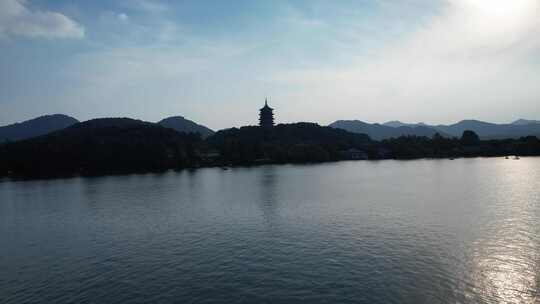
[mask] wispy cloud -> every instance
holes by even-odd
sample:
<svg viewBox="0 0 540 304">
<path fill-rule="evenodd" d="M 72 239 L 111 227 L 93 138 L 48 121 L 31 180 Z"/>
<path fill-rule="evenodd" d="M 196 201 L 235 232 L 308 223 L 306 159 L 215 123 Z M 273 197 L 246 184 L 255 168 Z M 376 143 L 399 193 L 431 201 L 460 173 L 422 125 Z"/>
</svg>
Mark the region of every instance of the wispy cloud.
<svg viewBox="0 0 540 304">
<path fill-rule="evenodd" d="M 158 1 L 159 0 L 127 0 L 123 2 L 122 1 L 122 5 L 127 8 L 134 10 L 136 10 L 148 13 L 163 13 L 170 9 L 168 5 L 166 3 Z"/>
<path fill-rule="evenodd" d="M 19 36 L 34 38 L 83 38 L 85 35 L 84 27 L 68 17 L 60 13 L 51 11 L 33 10 L 28 7 L 28 3 L 24 0 L 2 0 L 0 3 L 0 37 Z"/>
<path fill-rule="evenodd" d="M 363 47 L 359 41 L 349 43 L 349 49 L 359 49 L 359 56 L 351 55 L 347 65 L 321 65 L 298 69 L 284 68 L 269 76 L 269 81 L 296 88 L 282 98 L 297 100 L 301 108 L 309 108 L 319 121 L 329 122 L 334 119 L 351 118 L 374 120 L 400 119 L 413 121 L 450 122 L 465 118 L 480 118 L 505 121 L 510 107 L 515 115 L 540 115 L 538 104 L 540 96 L 538 65 L 533 60 L 540 50 L 540 3 L 535 0 L 476 0 L 448 0 L 442 9 L 414 31 L 404 35 L 367 56 L 360 54 Z"/>
<path fill-rule="evenodd" d="M 118 13 L 116 16 L 118 20 L 122 21 L 123 22 L 127 22 L 129 19 L 128 15 L 124 13 Z"/>
<path fill-rule="evenodd" d="M 103 42 L 109 43 L 110 48 L 117 47 L 121 48 L 139 46 L 143 47 L 155 46 L 156 44 L 167 45 L 173 45 L 184 39 L 186 35 L 185 31 L 180 22 L 174 18 L 171 7 L 166 3 L 158 1 L 146 0 L 132 0 L 126 1 L 120 0 L 117 4 L 116 8 L 121 8 L 121 10 L 111 10 L 103 11 L 99 14 L 99 18 L 94 30 L 94 34 Z"/>
</svg>

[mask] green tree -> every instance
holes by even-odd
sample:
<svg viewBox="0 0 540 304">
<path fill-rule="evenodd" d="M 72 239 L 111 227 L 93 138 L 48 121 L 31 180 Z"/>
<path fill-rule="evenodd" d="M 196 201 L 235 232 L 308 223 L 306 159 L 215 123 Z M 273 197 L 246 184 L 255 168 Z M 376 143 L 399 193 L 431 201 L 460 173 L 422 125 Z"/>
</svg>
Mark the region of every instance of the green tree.
<svg viewBox="0 0 540 304">
<path fill-rule="evenodd" d="M 474 131 L 470 130 L 465 130 L 462 135 L 461 139 L 460 140 L 461 144 L 465 146 L 470 146 L 477 145 L 480 143 L 480 139 L 479 137 Z"/>
</svg>

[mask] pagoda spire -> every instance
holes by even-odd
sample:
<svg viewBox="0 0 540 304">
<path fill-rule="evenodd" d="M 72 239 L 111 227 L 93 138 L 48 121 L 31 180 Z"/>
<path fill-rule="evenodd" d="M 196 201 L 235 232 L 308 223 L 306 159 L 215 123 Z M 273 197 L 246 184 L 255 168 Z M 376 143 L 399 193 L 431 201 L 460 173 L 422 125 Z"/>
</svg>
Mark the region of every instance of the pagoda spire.
<svg viewBox="0 0 540 304">
<path fill-rule="evenodd" d="M 274 126 L 274 118 L 273 109 L 268 106 L 268 102 L 266 97 L 265 99 L 265 103 L 264 107 L 260 110 L 259 121 L 259 125 L 262 127 L 266 128 L 270 128 Z"/>
</svg>

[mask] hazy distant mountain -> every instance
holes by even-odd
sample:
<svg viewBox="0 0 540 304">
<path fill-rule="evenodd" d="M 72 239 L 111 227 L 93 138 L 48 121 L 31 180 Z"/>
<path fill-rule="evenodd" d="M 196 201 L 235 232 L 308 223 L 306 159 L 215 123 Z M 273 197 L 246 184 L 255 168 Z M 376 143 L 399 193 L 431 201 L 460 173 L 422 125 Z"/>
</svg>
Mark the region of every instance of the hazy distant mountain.
<svg viewBox="0 0 540 304">
<path fill-rule="evenodd" d="M 392 121 L 390 121 L 382 124 L 382 125 L 390 127 L 398 128 L 399 127 L 414 127 L 423 126 L 427 126 L 427 125 L 421 122 L 419 123 L 404 123 L 400 121 L 396 120 Z"/>
<path fill-rule="evenodd" d="M 433 127 L 437 129 L 449 134 L 453 136 L 461 136 L 465 130 L 471 130 L 476 132 L 479 136 L 483 136 L 486 134 L 491 134 L 495 130 L 501 130 L 494 133 L 498 133 L 502 132 L 502 128 L 499 128 L 499 125 L 491 123 L 475 120 L 463 120 L 457 123 L 449 125 L 438 125 Z"/>
<path fill-rule="evenodd" d="M 533 120 L 519 119 L 513 122 L 512 121 L 512 125 L 523 125 L 536 124 L 540 124 L 540 120 Z"/>
<path fill-rule="evenodd" d="M 77 119 L 63 114 L 55 114 L 53 115 L 49 115 L 43 116 L 22 122 L 0 127 L 0 143 L 7 141 L 14 141 L 26 139 L 43 135 L 59 130 L 63 129 L 79 122 Z"/>
<path fill-rule="evenodd" d="M 210 129 L 205 126 L 198 124 L 181 116 L 176 116 L 172 117 L 166 118 L 157 123 L 162 126 L 173 129 L 179 132 L 190 133 L 199 133 L 203 139 L 214 134 L 214 131 Z"/>
<path fill-rule="evenodd" d="M 355 133 L 366 134 L 375 140 L 379 140 L 409 135 L 412 136 L 423 136 L 432 137 L 435 133 L 439 132 L 441 135 L 446 136 L 446 134 L 433 128 L 421 125 L 417 126 L 400 126 L 394 127 L 378 124 L 371 124 L 356 120 L 340 120 L 328 125 L 331 127 L 342 129 Z"/>
<path fill-rule="evenodd" d="M 497 124 L 475 120 L 464 120 L 454 124 L 448 125 L 427 125 L 423 123 L 404 123 L 396 120 L 387 122 L 383 124 L 371 124 L 360 121 L 337 121 L 330 125 L 330 126 L 347 130 L 351 132 L 368 134 L 373 139 L 378 140 L 406 135 L 426 136 L 430 137 L 437 132 L 443 136 L 448 137 L 460 137 L 465 130 L 471 130 L 478 134 L 482 139 L 492 139 L 515 138 L 530 136 L 540 136 L 540 121 L 520 119 L 510 124 Z"/>
<path fill-rule="evenodd" d="M 464 120 L 455 124 L 449 125 L 444 125 L 432 126 L 434 128 L 450 135 L 458 137 L 462 135 L 463 131 L 467 130 L 471 130 L 477 133 L 483 139 L 517 138 L 531 135 L 536 136 L 540 136 L 540 123 L 524 124 L 497 124 L 474 120 Z"/>
</svg>

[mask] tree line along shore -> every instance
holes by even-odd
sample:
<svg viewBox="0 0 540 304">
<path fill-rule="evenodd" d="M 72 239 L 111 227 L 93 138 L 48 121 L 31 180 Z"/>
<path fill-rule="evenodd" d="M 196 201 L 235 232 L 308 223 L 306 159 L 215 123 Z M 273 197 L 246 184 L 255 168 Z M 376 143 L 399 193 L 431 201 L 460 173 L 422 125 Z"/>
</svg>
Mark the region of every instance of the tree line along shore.
<svg viewBox="0 0 540 304">
<path fill-rule="evenodd" d="M 124 118 L 107 118 L 78 123 L 64 129 L 30 139 L 0 144 L 0 176 L 5 177 L 23 178 L 146 172 L 214 166 L 223 166 L 294 163 L 312 163 L 345 160 L 366 160 L 476 157 L 540 156 L 540 140 L 534 136 L 509 139 L 481 140 L 475 132 L 468 130 L 459 137 L 446 137 L 436 133 L 432 136 L 404 136 L 376 141 L 365 135 L 310 123 L 281 124 L 268 128 L 252 126 L 222 130 L 205 137 L 198 133 L 185 133 L 157 124 Z"/>
</svg>

